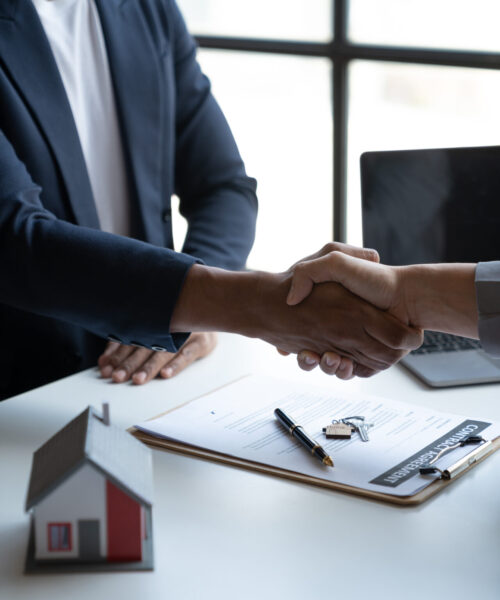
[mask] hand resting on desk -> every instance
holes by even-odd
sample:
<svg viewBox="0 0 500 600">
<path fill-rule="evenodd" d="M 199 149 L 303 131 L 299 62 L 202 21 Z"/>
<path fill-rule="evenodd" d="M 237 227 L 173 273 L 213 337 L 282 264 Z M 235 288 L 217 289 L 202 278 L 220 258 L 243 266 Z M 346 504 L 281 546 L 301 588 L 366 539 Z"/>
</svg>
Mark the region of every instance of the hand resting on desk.
<svg viewBox="0 0 500 600">
<path fill-rule="evenodd" d="M 138 348 L 113 342 L 109 342 L 105 350 L 98 360 L 98 364 L 102 378 L 111 378 L 114 383 L 121 383 L 131 380 L 135 384 L 139 385 L 144 384 L 158 376 L 167 379 L 176 375 L 197 360 L 210 354 L 215 347 L 217 342 L 216 334 L 212 332 L 200 332 L 191 334 L 186 342 L 177 353 L 161 352 L 154 351 L 144 348 Z"/>
</svg>

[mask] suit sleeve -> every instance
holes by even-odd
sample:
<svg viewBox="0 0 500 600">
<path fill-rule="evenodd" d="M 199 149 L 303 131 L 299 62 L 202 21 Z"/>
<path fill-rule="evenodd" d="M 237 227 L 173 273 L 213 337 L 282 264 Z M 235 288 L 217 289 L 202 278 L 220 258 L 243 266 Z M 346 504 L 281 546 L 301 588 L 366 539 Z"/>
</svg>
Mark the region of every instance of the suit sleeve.
<svg viewBox="0 0 500 600">
<path fill-rule="evenodd" d="M 475 280 L 477 301 L 479 316 L 479 335 L 481 343 L 485 351 L 494 356 L 500 357 L 500 261 L 490 262 L 479 263 L 476 269 Z"/>
<path fill-rule="evenodd" d="M 209 81 L 202 73 L 196 60 L 196 44 L 187 31 L 182 17 L 175 3 L 171 1 L 171 41 L 174 55 L 176 83 L 176 152 L 175 191 L 180 199 L 180 210 L 188 221 L 188 230 L 183 251 L 204 260 L 209 265 L 232 269 L 243 269 L 254 239 L 257 209 L 256 184 L 254 179 L 247 177 L 244 166 L 233 137 L 225 118 L 211 93 Z"/>
<path fill-rule="evenodd" d="M 58 219 L 44 208 L 40 200 L 40 189 L 33 181 L 4 134 L 0 130 L 0 302 L 18 308 L 45 316 L 64 320 L 80 326 L 104 338 L 111 336 L 124 343 L 136 343 L 149 348 L 156 347 L 176 352 L 187 336 L 169 334 L 170 319 L 185 277 L 195 258 L 154 246 L 139 241 L 71 224 Z"/>
</svg>

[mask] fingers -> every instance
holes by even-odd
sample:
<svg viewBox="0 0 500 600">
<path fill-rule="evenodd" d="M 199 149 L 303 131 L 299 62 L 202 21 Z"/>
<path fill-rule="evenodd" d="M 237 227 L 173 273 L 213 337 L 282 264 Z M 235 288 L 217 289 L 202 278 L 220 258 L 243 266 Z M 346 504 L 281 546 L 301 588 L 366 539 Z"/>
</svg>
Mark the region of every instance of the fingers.
<svg viewBox="0 0 500 600">
<path fill-rule="evenodd" d="M 291 267 L 291 271 L 299 264 L 306 261 L 311 261 L 317 259 L 333 252 L 338 252 L 342 253 L 373 262 L 379 262 L 380 258 L 378 253 L 376 250 L 368 248 L 363 248 L 339 242 L 328 242 L 318 251 L 300 260 Z"/>
<path fill-rule="evenodd" d="M 188 339 L 181 349 L 167 364 L 163 366 L 159 372 L 160 376 L 164 378 L 170 378 L 178 374 L 188 366 L 197 360 L 206 356 L 215 348 L 217 341 L 216 333 L 193 333 Z"/>
<path fill-rule="evenodd" d="M 117 342 L 108 342 L 104 351 L 98 359 L 98 365 L 100 369 L 101 369 L 110 363 L 110 357 L 121 345 Z"/>
<path fill-rule="evenodd" d="M 383 321 L 379 319 L 368 324 L 365 327 L 366 332 L 373 338 L 388 348 L 398 350 L 409 351 L 420 347 L 423 341 L 423 330 L 406 325 L 388 313 L 385 313 Z"/>
<path fill-rule="evenodd" d="M 339 365 L 335 374 L 339 378 L 344 380 L 353 379 L 354 364 L 352 360 L 344 357 L 342 357 Z"/>
<path fill-rule="evenodd" d="M 133 346 L 129 346 L 121 344 L 112 341 L 106 348 L 104 352 L 98 360 L 98 365 L 100 369 L 101 375 L 104 378 L 109 378 L 117 367 L 130 355 L 136 350 Z"/>
<path fill-rule="evenodd" d="M 345 380 L 353 378 L 354 365 L 353 361 L 349 358 L 341 356 L 333 352 L 325 352 L 321 358 L 320 367 L 322 371 L 329 375 L 335 375 L 339 378 Z"/>
<path fill-rule="evenodd" d="M 131 376 L 132 382 L 137 385 L 141 385 L 150 381 L 156 377 L 164 366 L 169 363 L 176 354 L 165 352 L 152 352 L 145 360 L 132 371 Z"/>
<path fill-rule="evenodd" d="M 276 349 L 280 355 L 285 356 L 289 356 L 290 353 L 286 351 L 279 348 L 276 348 Z"/>
<path fill-rule="evenodd" d="M 405 325 L 387 313 L 381 313 L 377 319 L 369 321 L 363 326 L 366 336 L 361 344 L 352 352 L 358 366 L 354 372 L 355 376 L 362 372 L 361 366 L 369 370 L 359 376 L 370 376 L 379 371 L 385 370 L 400 360 L 412 349 L 419 346 L 422 342 L 424 332 Z"/>
<path fill-rule="evenodd" d="M 328 242 L 321 250 L 318 254 L 322 256 L 335 252 L 339 252 L 345 254 L 364 260 L 372 262 L 380 262 L 380 258 L 378 253 L 375 249 L 359 247 L 339 242 Z"/>
<path fill-rule="evenodd" d="M 300 368 L 305 371 L 310 371 L 317 367 L 321 360 L 321 357 L 316 353 L 312 351 L 307 350 L 303 350 L 297 354 L 297 361 Z"/>
<path fill-rule="evenodd" d="M 377 372 L 385 370 L 400 360 L 407 352 L 400 349 L 394 349 L 386 346 L 377 340 L 367 335 L 367 339 L 363 340 L 363 345 L 352 351 L 355 363 Z"/>
<path fill-rule="evenodd" d="M 101 356 L 100 355 L 99 361 L 103 360 L 103 362 L 107 362 L 105 359 L 110 356 L 113 352 L 119 348 L 121 344 L 119 342 L 111 341 L 109 342 L 108 342 L 104 351 Z"/>
<path fill-rule="evenodd" d="M 354 364 L 351 359 L 341 356 L 334 352 L 325 352 L 321 357 L 313 351 L 303 350 L 297 356 L 297 361 L 300 368 L 306 371 L 311 371 L 319 365 L 322 371 L 329 375 L 335 375 L 341 379 L 351 379 L 354 375 Z"/>
<path fill-rule="evenodd" d="M 211 352 L 215 346 L 217 339 L 215 333 L 195 333 L 190 336 L 185 344 L 177 354 L 153 351 L 145 348 L 137 348 L 116 343 L 109 344 L 99 359 L 98 364 L 103 378 L 111 377 L 113 382 L 122 383 L 131 380 L 135 384 L 140 385 L 148 382 L 159 375 L 167 379 L 180 372 L 194 361 L 205 356 Z"/>
<path fill-rule="evenodd" d="M 188 339 L 182 347 L 176 354 L 166 353 L 153 353 L 132 376 L 132 381 L 137 385 L 142 385 L 150 381 L 157 376 L 167 379 L 172 377 L 178 374 L 195 361 L 207 355 L 213 350 L 216 345 L 217 338 L 214 333 L 193 333 Z"/>
<path fill-rule="evenodd" d="M 354 366 L 353 375 L 354 376 L 363 378 L 367 378 L 372 376 L 378 373 L 378 371 L 356 363 Z"/>
<path fill-rule="evenodd" d="M 116 383 L 122 383 L 132 378 L 135 383 L 136 374 L 143 371 L 145 365 L 148 365 L 147 373 L 151 372 L 151 376 L 148 380 L 156 376 L 159 370 L 173 355 L 167 352 L 156 352 L 148 349 L 138 348 L 116 367 L 112 374 L 112 380 Z M 139 382 L 145 383 L 147 378 L 143 377 L 144 380 Z"/>
<path fill-rule="evenodd" d="M 325 352 L 321 357 L 320 367 L 322 371 L 329 375 L 333 375 L 337 374 L 338 369 L 342 363 L 342 357 L 334 352 Z"/>
</svg>

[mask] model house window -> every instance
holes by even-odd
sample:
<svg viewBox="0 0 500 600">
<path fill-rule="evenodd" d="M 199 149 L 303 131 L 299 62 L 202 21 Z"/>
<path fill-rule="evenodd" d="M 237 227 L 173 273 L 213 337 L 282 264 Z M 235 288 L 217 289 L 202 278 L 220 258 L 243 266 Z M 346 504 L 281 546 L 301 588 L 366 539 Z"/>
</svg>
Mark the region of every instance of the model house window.
<svg viewBox="0 0 500 600">
<path fill-rule="evenodd" d="M 49 551 L 71 551 L 71 523 L 48 523 L 48 543 Z"/>
</svg>

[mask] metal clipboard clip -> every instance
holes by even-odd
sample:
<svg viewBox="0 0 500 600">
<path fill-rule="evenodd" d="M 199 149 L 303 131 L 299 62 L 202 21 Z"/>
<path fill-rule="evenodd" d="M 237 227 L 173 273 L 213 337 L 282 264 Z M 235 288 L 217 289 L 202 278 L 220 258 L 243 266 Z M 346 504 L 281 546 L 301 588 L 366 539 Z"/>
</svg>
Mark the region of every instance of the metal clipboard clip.
<svg viewBox="0 0 500 600">
<path fill-rule="evenodd" d="M 424 475 L 440 473 L 440 478 L 444 480 L 449 480 L 455 477 L 465 470 L 470 466 L 475 463 L 491 449 L 492 442 L 479 436 L 470 436 L 457 443 L 442 450 L 429 462 L 419 468 L 420 474 Z M 445 454 L 455 449 L 470 444 L 479 444 L 479 446 L 446 469 L 443 470 L 432 465 L 436 462 Z"/>
</svg>

